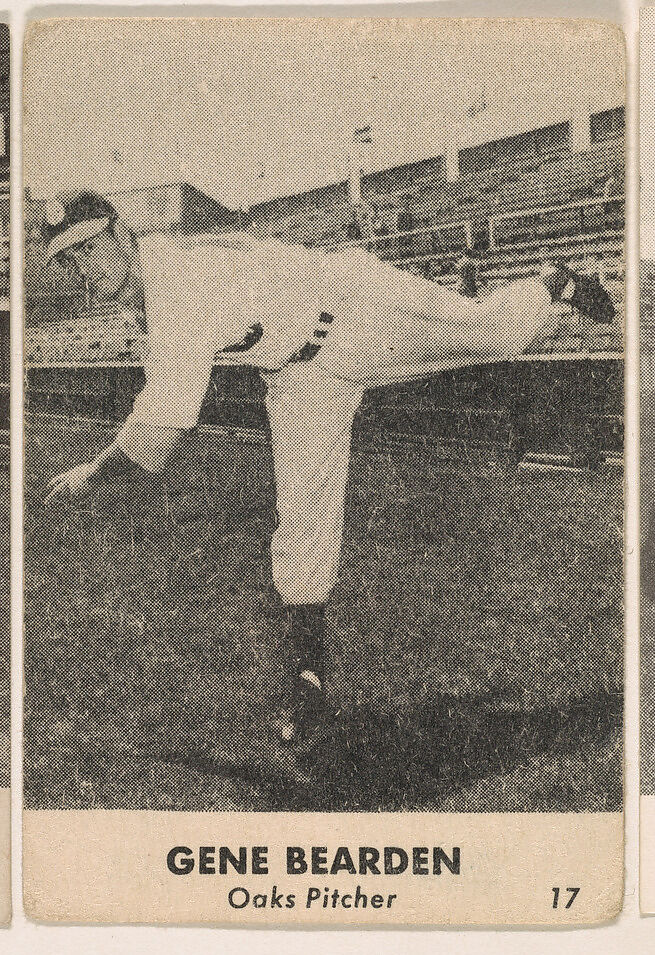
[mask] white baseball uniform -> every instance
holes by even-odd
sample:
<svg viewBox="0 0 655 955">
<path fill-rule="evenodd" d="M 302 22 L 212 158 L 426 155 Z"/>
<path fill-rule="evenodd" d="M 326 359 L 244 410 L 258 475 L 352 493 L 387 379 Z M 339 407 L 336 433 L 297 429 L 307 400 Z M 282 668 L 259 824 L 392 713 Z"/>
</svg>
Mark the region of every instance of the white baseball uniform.
<svg viewBox="0 0 655 955">
<path fill-rule="evenodd" d="M 228 235 L 154 236 L 139 240 L 150 350 L 145 365 L 146 383 L 117 439 L 127 457 L 153 472 L 161 469 L 178 434 L 196 425 L 215 360 L 258 367 L 267 387 L 266 406 L 270 422 L 279 519 L 271 544 L 274 582 L 285 603 L 324 603 L 336 581 L 342 537 L 344 503 L 353 419 L 366 387 L 421 377 L 440 370 L 497 360 L 521 353 L 544 324 L 550 297 L 541 281 L 525 279 L 493 293 L 482 302 L 470 300 L 422 278 L 400 270 L 359 249 L 330 253 L 237 233 Z"/>
</svg>

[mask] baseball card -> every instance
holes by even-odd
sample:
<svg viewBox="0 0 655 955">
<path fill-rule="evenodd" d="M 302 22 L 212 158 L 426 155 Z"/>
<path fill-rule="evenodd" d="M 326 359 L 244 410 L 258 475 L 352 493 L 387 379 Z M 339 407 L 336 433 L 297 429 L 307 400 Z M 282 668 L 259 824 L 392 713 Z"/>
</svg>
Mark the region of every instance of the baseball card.
<svg viewBox="0 0 655 955">
<path fill-rule="evenodd" d="M 35 20 L 28 27 L 24 52 L 25 674 L 23 866 L 26 912 L 39 921 L 332 926 L 590 924 L 614 918 L 622 906 L 623 378 L 625 99 L 623 36 L 615 25 L 588 20 L 261 18 L 79 18 Z"/>
<path fill-rule="evenodd" d="M 640 350 L 640 388 L 641 392 L 640 447 L 641 582 L 640 673 L 641 680 L 640 747 L 640 900 L 642 913 L 655 914 L 655 345 L 653 338 L 653 328 L 655 301 L 655 139 L 653 133 L 655 118 L 655 8 L 642 8 L 640 22 L 640 131 L 641 203 Z"/>
</svg>

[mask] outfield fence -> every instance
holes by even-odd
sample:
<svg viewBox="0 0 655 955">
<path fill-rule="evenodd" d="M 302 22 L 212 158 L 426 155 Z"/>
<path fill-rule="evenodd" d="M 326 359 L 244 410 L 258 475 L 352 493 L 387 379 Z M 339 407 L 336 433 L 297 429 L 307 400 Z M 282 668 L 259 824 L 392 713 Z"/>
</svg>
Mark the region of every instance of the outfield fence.
<svg viewBox="0 0 655 955">
<path fill-rule="evenodd" d="M 573 361 L 568 357 L 550 355 L 540 359 L 457 369 L 426 378 L 368 389 L 358 417 L 355 442 L 361 447 L 421 446 L 467 460 L 476 455 L 508 457 L 519 461 L 526 451 L 555 453 L 592 461 L 606 454 L 621 455 L 623 444 L 623 362 L 614 355 L 590 356 L 589 360 Z M 86 418 L 119 423 L 124 420 L 144 382 L 143 368 L 137 362 L 127 365 L 36 367 L 27 369 L 26 409 L 31 415 L 54 414 L 69 418 L 72 422 Z M 200 426 L 267 434 L 264 385 L 257 371 L 249 367 L 215 367 L 201 412 Z"/>
</svg>

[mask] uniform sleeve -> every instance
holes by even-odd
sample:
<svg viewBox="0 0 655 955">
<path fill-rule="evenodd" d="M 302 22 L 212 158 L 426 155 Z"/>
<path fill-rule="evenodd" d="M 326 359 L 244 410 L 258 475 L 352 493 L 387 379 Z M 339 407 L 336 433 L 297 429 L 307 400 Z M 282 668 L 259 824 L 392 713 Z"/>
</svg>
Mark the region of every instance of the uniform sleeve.
<svg viewBox="0 0 655 955">
<path fill-rule="evenodd" d="M 142 425 L 187 430 L 196 425 L 200 409 L 209 384 L 215 356 L 214 344 L 206 336 L 202 335 L 197 339 L 182 344 L 176 349 L 173 343 L 167 343 L 165 348 L 154 346 L 145 364 L 146 383 L 143 389 L 136 397 L 130 417 Z"/>
<path fill-rule="evenodd" d="M 157 354 L 151 356 L 146 366 L 146 382 L 142 391 L 137 395 L 132 409 L 117 437 L 117 442 L 128 458 L 146 470 L 157 473 L 163 470 L 167 459 L 175 444 L 182 434 L 196 425 L 201 407 L 210 379 L 213 363 L 213 358 L 206 349 L 203 355 L 182 352 L 178 361 L 174 364 L 160 360 Z"/>
<path fill-rule="evenodd" d="M 215 355 L 215 346 L 211 327 L 197 329 L 178 321 L 169 323 L 163 332 L 157 332 L 159 324 L 150 338 L 150 351 L 144 366 L 146 381 L 144 387 L 134 401 L 133 408 L 117 438 L 118 444 L 130 459 L 150 471 L 160 471 L 180 434 L 196 426 L 202 403 L 210 381 Z"/>
</svg>

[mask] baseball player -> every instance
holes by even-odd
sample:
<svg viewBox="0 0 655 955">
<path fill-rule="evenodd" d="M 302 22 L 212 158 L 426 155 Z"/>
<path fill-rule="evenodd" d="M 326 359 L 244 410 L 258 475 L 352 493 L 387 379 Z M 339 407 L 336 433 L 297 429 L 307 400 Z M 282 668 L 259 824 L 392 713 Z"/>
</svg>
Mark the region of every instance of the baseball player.
<svg viewBox="0 0 655 955">
<path fill-rule="evenodd" d="M 196 425 L 215 360 L 258 367 L 265 384 L 276 484 L 278 523 L 271 540 L 273 583 L 281 599 L 292 660 L 288 703 L 278 724 L 283 741 L 290 742 L 310 736 L 326 717 L 326 604 L 337 579 L 353 420 L 367 387 L 422 377 L 444 369 L 496 361 L 521 354 L 535 337 L 553 328 L 551 302 L 564 298 L 594 321 L 610 321 L 615 311 L 605 290 L 560 264 L 547 268 L 541 277 L 518 281 L 490 294 L 484 301 L 472 300 L 381 261 L 361 249 L 331 252 L 254 239 L 250 234 L 153 235 L 137 239 L 106 199 L 89 192 L 49 202 L 44 230 L 48 260 L 56 258 L 79 272 L 98 301 L 121 301 L 128 291 L 143 295 L 150 350 L 145 363 L 146 383 L 115 440 L 98 456 L 59 475 L 50 482 L 46 503 L 79 495 L 117 469 L 134 466 L 160 473 L 181 435 Z"/>
</svg>

